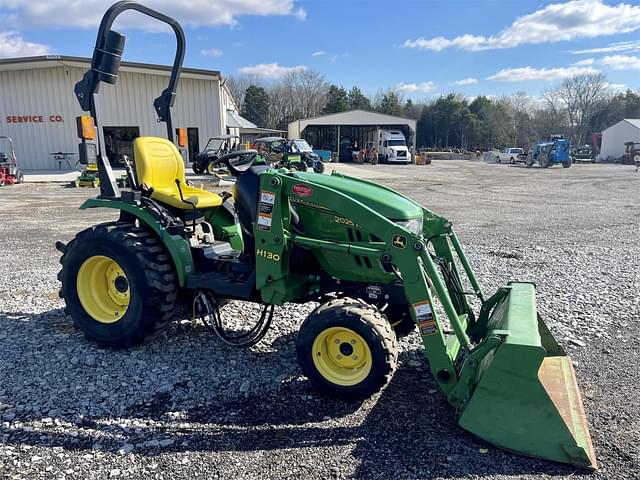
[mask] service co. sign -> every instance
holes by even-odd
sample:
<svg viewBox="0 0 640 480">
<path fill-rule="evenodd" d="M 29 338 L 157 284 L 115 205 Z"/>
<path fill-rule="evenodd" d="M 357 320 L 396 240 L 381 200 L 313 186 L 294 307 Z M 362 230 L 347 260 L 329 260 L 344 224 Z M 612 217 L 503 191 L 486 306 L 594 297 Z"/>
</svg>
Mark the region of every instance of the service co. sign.
<svg viewBox="0 0 640 480">
<path fill-rule="evenodd" d="M 51 123 L 64 123 L 64 118 L 60 115 L 53 114 L 51 115 L 9 115 L 5 117 L 6 123 L 9 124 L 28 124 Z"/>
</svg>

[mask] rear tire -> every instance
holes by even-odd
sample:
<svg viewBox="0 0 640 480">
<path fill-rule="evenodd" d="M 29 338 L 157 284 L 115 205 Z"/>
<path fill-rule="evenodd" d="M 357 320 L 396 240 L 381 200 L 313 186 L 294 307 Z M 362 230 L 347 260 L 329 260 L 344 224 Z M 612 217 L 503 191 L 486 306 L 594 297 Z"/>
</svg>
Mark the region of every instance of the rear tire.
<svg viewBox="0 0 640 480">
<path fill-rule="evenodd" d="M 500 164 L 501 162 L 501 160 L 499 156 L 496 156 L 495 159 L 496 163 Z"/>
<path fill-rule="evenodd" d="M 104 345 L 118 348 L 127 347 L 141 343 L 147 335 L 167 325 L 172 315 L 177 297 L 177 280 L 171 260 L 164 247 L 156 237 L 145 229 L 137 228 L 128 223 L 104 223 L 80 232 L 66 247 L 60 261 L 62 268 L 58 277 L 62 284 L 60 295 L 66 303 L 66 311 L 72 318 L 75 326 L 81 329 L 87 337 Z"/>
<path fill-rule="evenodd" d="M 21 184 L 24 183 L 24 175 L 22 171 L 20 170 L 19 169 L 16 173 L 16 182 L 17 184 Z"/>
<path fill-rule="evenodd" d="M 385 317 L 374 307 L 364 302 L 349 298 L 342 298 L 329 301 L 322 305 L 309 315 L 300 328 L 296 344 L 297 357 L 303 372 L 317 391 L 328 396 L 349 400 L 358 400 L 367 398 L 379 391 L 389 382 L 397 367 L 398 350 L 396 337 Z"/>
<path fill-rule="evenodd" d="M 515 164 L 515 159 L 512 157 L 511 156 L 509 163 L 511 164 Z"/>
<path fill-rule="evenodd" d="M 573 162 L 572 158 L 570 156 L 569 159 L 565 162 L 562 163 L 563 168 L 570 168 Z"/>
</svg>

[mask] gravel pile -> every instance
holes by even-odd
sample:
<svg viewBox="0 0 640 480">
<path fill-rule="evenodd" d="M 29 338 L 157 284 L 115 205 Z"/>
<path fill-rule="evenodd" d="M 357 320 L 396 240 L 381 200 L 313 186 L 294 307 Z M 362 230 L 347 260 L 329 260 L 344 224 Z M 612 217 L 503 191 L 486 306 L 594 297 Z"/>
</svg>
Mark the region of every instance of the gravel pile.
<svg viewBox="0 0 640 480">
<path fill-rule="evenodd" d="M 115 351 L 98 348 L 70 325 L 57 296 L 58 252 L 52 247 L 56 239 L 67 241 L 78 231 L 94 223 L 113 219 L 113 212 L 78 212 L 80 201 L 96 192 L 52 186 L 29 184 L 0 189 L 3 247 L 0 253 L 0 478 L 60 478 L 512 478 L 583 477 L 569 467 L 509 454 L 488 445 L 458 428 L 454 415 L 427 370 L 419 337 L 415 333 L 401 341 L 400 368 L 388 388 L 373 399 L 352 405 L 317 396 L 300 373 L 294 354 L 297 328 L 313 306 L 290 305 L 276 309 L 272 328 L 261 343 L 246 351 L 223 345 L 200 323 L 182 319 L 138 348 Z M 640 320 L 640 177 L 624 166 L 580 165 L 570 169 L 543 170 L 447 160 L 427 167 L 348 167 L 402 191 L 453 221 L 487 294 L 512 279 L 536 281 L 539 313 L 573 358 L 601 470 L 588 478 L 640 478 L 640 343 L 635 332 Z M 250 304 L 237 304 L 238 316 L 226 316 L 239 329 L 259 313 Z"/>
</svg>

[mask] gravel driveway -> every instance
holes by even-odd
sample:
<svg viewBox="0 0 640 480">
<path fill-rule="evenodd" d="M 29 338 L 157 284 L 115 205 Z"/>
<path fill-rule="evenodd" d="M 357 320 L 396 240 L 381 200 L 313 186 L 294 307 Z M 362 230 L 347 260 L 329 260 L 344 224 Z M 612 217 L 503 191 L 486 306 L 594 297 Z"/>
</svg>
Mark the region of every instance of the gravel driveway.
<svg viewBox="0 0 640 480">
<path fill-rule="evenodd" d="M 342 171 L 375 179 L 409 195 L 452 220 L 487 293 L 491 293 L 512 278 L 537 282 L 539 312 L 573 359 L 601 469 L 590 476 L 566 466 L 526 458 L 491 447 L 459 428 L 451 410 L 428 372 L 419 338 L 415 333 L 401 341 L 400 368 L 388 388 L 368 401 L 352 405 L 316 396 L 298 370 L 294 346 L 296 329 L 312 306 L 277 308 L 273 327 L 261 344 L 249 350 L 231 349 L 212 336 L 202 325 L 184 319 L 136 349 L 113 351 L 102 349 L 84 339 L 65 317 L 57 293 L 58 252 L 52 247 L 57 238 L 67 242 L 76 232 L 95 223 L 114 219 L 113 212 L 76 210 L 82 201 L 96 192 L 53 184 L 24 184 L 0 189 L 2 229 L 0 259 L 0 478 L 398 478 L 640 478 L 640 343 L 636 329 L 640 324 L 640 176 L 630 167 L 611 165 L 576 165 L 570 169 L 542 169 L 459 161 L 439 161 L 430 166 L 338 166 Z M 255 309 L 242 304 L 238 324 Z"/>
</svg>

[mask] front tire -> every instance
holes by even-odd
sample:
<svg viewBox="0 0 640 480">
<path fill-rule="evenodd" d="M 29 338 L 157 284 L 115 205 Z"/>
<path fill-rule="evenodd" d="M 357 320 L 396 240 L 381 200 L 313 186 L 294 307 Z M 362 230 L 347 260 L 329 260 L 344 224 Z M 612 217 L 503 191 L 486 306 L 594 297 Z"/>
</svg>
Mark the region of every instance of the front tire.
<svg viewBox="0 0 640 480">
<path fill-rule="evenodd" d="M 197 163 L 193 163 L 192 165 L 192 169 L 194 173 L 199 175 L 204 173 L 205 169 L 204 167 Z"/>
<path fill-rule="evenodd" d="M 515 160 L 512 156 L 510 159 L 510 163 L 509 161 L 510 164 L 515 164 Z"/>
<path fill-rule="evenodd" d="M 572 157 L 569 157 L 567 161 L 562 163 L 563 168 L 570 168 L 573 162 L 573 161 Z"/>
<path fill-rule="evenodd" d="M 75 326 L 81 329 L 87 337 L 104 345 L 117 348 L 127 347 L 141 343 L 147 335 L 167 325 L 173 313 L 177 296 L 177 280 L 170 257 L 158 239 L 145 229 L 135 227 L 128 223 L 104 223 L 80 232 L 66 247 L 60 261 L 62 268 L 58 276 L 62 284 L 60 295 L 66 303 L 66 311 L 72 318 Z"/>
<path fill-rule="evenodd" d="M 325 166 L 323 162 L 321 161 L 317 161 L 314 165 L 313 169 L 315 173 L 320 173 L 320 174 L 324 173 L 325 170 Z"/>
<path fill-rule="evenodd" d="M 300 328 L 296 344 L 297 357 L 302 370 L 316 390 L 325 395 L 348 400 L 359 400 L 367 398 L 379 391 L 389 382 L 397 367 L 398 349 L 396 337 L 385 317 L 374 306 L 347 297 L 330 301 L 322 305 L 309 315 Z"/>
</svg>

